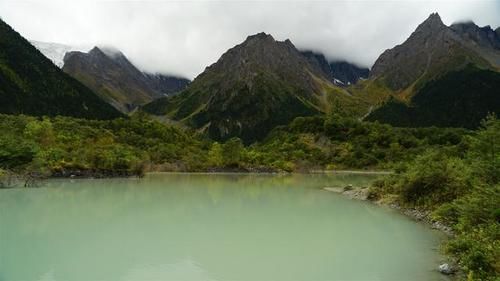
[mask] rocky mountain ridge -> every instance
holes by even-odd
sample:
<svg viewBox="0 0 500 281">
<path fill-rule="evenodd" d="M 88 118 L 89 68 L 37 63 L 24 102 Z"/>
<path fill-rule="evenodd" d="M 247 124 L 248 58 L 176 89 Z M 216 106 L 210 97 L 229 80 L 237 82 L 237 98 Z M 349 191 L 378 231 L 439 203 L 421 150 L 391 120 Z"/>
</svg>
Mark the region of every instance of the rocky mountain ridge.
<svg viewBox="0 0 500 281">
<path fill-rule="evenodd" d="M 69 52 L 65 54 L 63 70 L 83 83 L 100 95 L 105 100 L 116 108 L 125 113 L 129 112 L 138 106 L 143 105 L 156 99 L 181 90 L 189 83 L 189 80 L 181 78 L 171 77 L 159 74 L 152 74 L 144 73 L 134 66 L 122 52 L 112 49 L 95 47 L 87 53 L 81 52 Z"/>
<path fill-rule="evenodd" d="M 488 27 L 480 28 L 473 23 L 461 24 L 456 24 L 450 27 L 446 26 L 437 13 L 433 13 L 422 23 L 416 29 L 404 43 L 382 53 L 373 66 L 370 73 L 370 79 L 381 79 L 391 89 L 395 91 L 401 91 L 411 86 L 419 80 L 430 80 L 448 71 L 458 70 L 470 63 L 486 68 L 494 69 L 500 67 L 500 54 L 496 47 L 500 42 L 494 32 Z"/>
<path fill-rule="evenodd" d="M 500 36 L 488 26 L 480 27 L 471 22 L 459 23 L 448 26 L 444 25 L 438 14 L 434 13 L 416 29 L 404 43 L 384 52 L 376 61 L 370 74 L 370 80 L 366 87 L 361 91 L 361 95 L 368 95 L 376 91 L 380 91 L 390 98 L 367 116 L 368 120 L 384 122 L 397 126 L 431 126 L 476 128 L 488 113 L 500 114 L 500 44 Z"/>
<path fill-rule="evenodd" d="M 310 64 L 314 65 L 323 71 L 330 81 L 335 84 L 341 86 L 346 86 L 357 83 L 360 79 L 364 79 L 368 78 L 369 74 L 369 69 L 360 67 L 346 61 L 328 61 L 323 54 L 311 51 L 300 51 L 307 59 Z"/>
<path fill-rule="evenodd" d="M 109 119 L 123 116 L 119 112 L 100 99 L 97 95 L 88 88 L 63 72 L 24 38 L 7 24 L 0 19 L 0 112 L 12 114 L 45 115 L 49 116 L 62 115 L 93 119 Z"/>
<path fill-rule="evenodd" d="M 186 90 L 171 98 L 160 99 L 144 107 L 145 110 L 155 114 L 166 115 L 173 119 L 182 121 L 205 132 L 214 139 L 223 140 L 237 136 L 248 142 L 260 139 L 276 126 L 288 124 L 294 117 L 313 115 L 328 111 L 333 99 L 343 102 L 354 102 L 354 98 L 334 85 L 319 66 L 310 64 L 305 56 L 298 51 L 290 40 L 277 41 L 269 34 L 259 33 L 248 37 L 244 42 L 230 49 L 220 57 L 218 61 L 210 66 L 191 83 Z"/>
</svg>

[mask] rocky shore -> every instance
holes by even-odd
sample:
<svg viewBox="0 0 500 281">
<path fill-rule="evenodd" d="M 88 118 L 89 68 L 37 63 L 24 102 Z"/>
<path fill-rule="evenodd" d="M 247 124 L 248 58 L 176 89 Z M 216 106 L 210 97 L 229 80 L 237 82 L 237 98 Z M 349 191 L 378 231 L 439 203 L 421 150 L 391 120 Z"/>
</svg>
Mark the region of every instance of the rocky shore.
<svg viewBox="0 0 500 281">
<path fill-rule="evenodd" d="M 54 178 L 105 178 L 128 177 L 132 177 L 136 176 L 141 177 L 145 174 L 140 171 L 116 170 L 108 170 L 86 169 L 64 169 L 52 172 L 49 177 Z"/>
<path fill-rule="evenodd" d="M 382 206 L 386 206 L 399 211 L 403 214 L 411 218 L 416 221 L 421 222 L 428 224 L 431 228 L 439 230 L 443 232 L 449 236 L 453 236 L 453 232 L 451 228 L 438 221 L 433 220 L 430 215 L 430 211 L 422 210 L 415 208 L 405 208 L 394 202 L 387 203 L 383 200 L 377 200 L 371 196 L 370 191 L 368 187 L 353 187 L 352 185 L 348 185 L 344 187 L 325 187 L 322 189 L 329 191 L 341 194 L 351 199 L 361 200 L 365 201 L 369 201 Z"/>
<path fill-rule="evenodd" d="M 397 210 L 402 214 L 418 222 L 424 223 L 428 225 L 433 229 L 439 230 L 448 236 L 453 236 L 454 234 L 452 229 L 444 224 L 431 218 L 430 211 L 422 210 L 415 208 L 406 208 L 394 202 L 387 202 L 383 200 L 378 200 L 372 196 L 368 187 L 354 187 L 350 184 L 344 187 L 323 187 L 324 190 L 341 194 L 351 199 L 356 200 L 369 201 L 381 206 L 385 206 Z M 436 269 L 443 274 L 448 275 L 454 274 L 456 276 L 462 275 L 457 265 L 453 262 L 447 263 L 440 264 Z"/>
</svg>

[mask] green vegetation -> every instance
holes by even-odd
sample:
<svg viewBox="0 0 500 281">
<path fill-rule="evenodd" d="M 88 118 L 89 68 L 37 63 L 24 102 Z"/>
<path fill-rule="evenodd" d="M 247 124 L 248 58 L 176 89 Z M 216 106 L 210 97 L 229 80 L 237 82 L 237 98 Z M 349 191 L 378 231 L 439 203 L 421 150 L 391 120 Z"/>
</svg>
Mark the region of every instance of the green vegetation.
<svg viewBox="0 0 500 281">
<path fill-rule="evenodd" d="M 396 174 L 387 177 L 374 184 L 372 191 L 377 199 L 394 201 L 403 206 L 431 211 L 432 219 L 440 221 L 450 225 L 456 234 L 444 247 L 446 252 L 456 257 L 459 263 L 468 274 L 468 280 L 496 280 L 500 274 L 500 144 L 500 120 L 490 117 L 483 122 L 482 129 L 471 135 L 465 137 L 455 149 L 429 149 L 423 154 L 401 165 L 396 170 Z"/>
<path fill-rule="evenodd" d="M 237 137 L 221 143 L 202 138 L 194 132 L 163 124 L 142 114 L 137 114 L 129 119 L 118 119 L 107 121 L 97 121 L 64 117 L 39 117 L 0 115 L 0 187 L 8 187 L 14 183 L 29 186 L 32 175 L 61 176 L 116 176 L 141 175 L 146 171 L 306 171 L 313 169 L 393 169 L 397 172 L 375 183 L 372 189 L 373 197 L 383 200 L 391 200 L 403 206 L 431 211 L 432 218 L 451 226 L 456 234 L 444 247 L 446 252 L 453 255 L 467 272 L 470 280 L 492 280 L 499 274 L 500 246 L 500 183 L 500 122 L 491 116 L 483 124 L 484 128 L 476 132 L 461 129 L 423 128 L 395 128 L 385 124 L 365 122 L 336 115 L 296 118 L 291 124 L 274 129 L 262 142 L 246 146 Z M 14 173 L 25 175 L 17 178 Z"/>
<path fill-rule="evenodd" d="M 424 128 L 417 129 L 407 128 L 394 128 L 388 125 L 376 123 L 363 122 L 356 119 L 342 117 L 338 115 L 331 115 L 326 117 L 322 116 L 296 118 L 289 126 L 277 128 L 261 143 L 250 146 L 249 157 L 248 161 L 255 161 L 262 165 L 280 168 L 286 170 L 333 169 L 386 169 L 394 167 L 399 162 L 412 159 L 429 148 L 442 149 L 457 149 L 467 131 L 462 129 L 452 129 Z"/>
<path fill-rule="evenodd" d="M 0 113 L 56 116 L 61 115 L 95 119 L 110 119 L 122 116 L 118 111 L 102 100 L 89 89 L 63 72 L 20 35 L 0 19 Z"/>
<path fill-rule="evenodd" d="M 203 146 L 204 142 L 174 127 L 164 125 L 155 121 L 140 117 L 128 119 L 117 119 L 110 121 L 94 121 L 67 117 L 43 118 L 20 116 L 0 115 L 0 168 L 19 172 L 32 171 L 45 175 L 62 176 L 114 176 L 141 175 L 146 169 L 150 170 L 160 168 L 159 165 L 171 165 L 163 169 L 174 170 L 197 170 L 203 161 L 196 157 L 205 155 Z"/>
<path fill-rule="evenodd" d="M 330 82 L 328 76 L 319 69 L 308 64 L 298 50 L 288 41 L 283 42 L 275 41 L 272 36 L 261 33 L 249 37 L 241 44 L 229 50 L 213 65 L 209 67 L 192 82 L 188 88 L 177 95 L 156 100 L 144 106 L 143 110 L 151 114 L 164 115 L 197 129 L 213 140 L 225 141 L 238 136 L 246 145 L 262 140 L 277 126 L 285 126 L 298 116 L 312 116 L 334 111 L 359 116 L 365 114 L 370 105 L 360 97 L 355 97 Z"/>
<path fill-rule="evenodd" d="M 312 169 L 389 168 L 402 161 L 412 159 L 427 148 L 455 148 L 468 132 L 464 130 L 428 128 L 416 129 L 394 128 L 387 125 L 363 122 L 334 115 L 296 118 L 290 125 L 276 128 L 264 141 L 245 147 L 239 138 L 231 138 L 223 144 L 199 137 L 195 132 L 160 123 L 142 114 L 137 114 L 129 119 L 117 119 L 109 121 L 94 121 L 67 117 L 41 118 L 22 116 L 0 115 L 0 168 L 19 171 L 34 171 L 44 174 L 59 176 L 77 175 L 112 176 L 139 174 L 143 171 L 159 170 L 164 171 L 208 171 L 212 170 L 269 171 L 307 171 Z"/>
<path fill-rule="evenodd" d="M 498 273 L 500 216 L 499 201 L 500 150 L 498 140 L 500 136 L 500 122 L 492 117 L 484 122 L 484 129 L 474 132 L 462 129 L 422 128 L 395 128 L 385 124 L 365 122 L 336 115 L 304 117 L 297 118 L 289 125 L 276 128 L 261 142 L 246 146 L 237 137 L 221 143 L 202 138 L 196 132 L 161 123 L 139 113 L 130 118 L 102 121 L 79 119 L 68 117 L 40 117 L 0 115 L 0 187 L 8 187 L 14 183 L 30 186 L 33 176 L 118 176 L 141 175 L 146 171 L 306 171 L 313 169 L 394 169 L 397 173 L 377 182 L 372 188 L 373 196 L 385 200 L 392 200 L 405 207 L 413 207 L 433 212 L 431 217 L 451 226 L 457 235 L 444 247 L 447 252 L 454 255 L 469 275 L 469 280 L 491 280 Z"/>
<path fill-rule="evenodd" d="M 415 127 L 437 126 L 442 127 L 454 127 L 477 128 L 488 113 L 500 114 L 500 100 L 498 96 L 500 85 L 500 73 L 481 69 L 470 65 L 462 70 L 448 73 L 438 79 L 428 82 L 419 89 L 412 98 L 409 105 L 394 98 L 390 99 L 382 106 L 371 113 L 367 119 L 373 121 L 377 120 L 394 126 Z"/>
</svg>

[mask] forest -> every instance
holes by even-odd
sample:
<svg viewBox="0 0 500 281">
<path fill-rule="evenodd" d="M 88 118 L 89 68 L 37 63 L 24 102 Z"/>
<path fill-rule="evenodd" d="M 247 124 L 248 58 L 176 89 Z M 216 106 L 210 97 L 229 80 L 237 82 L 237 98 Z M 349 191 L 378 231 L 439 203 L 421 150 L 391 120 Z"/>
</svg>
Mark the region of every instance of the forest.
<svg viewBox="0 0 500 281">
<path fill-rule="evenodd" d="M 335 115 L 296 118 L 290 125 L 275 128 L 263 141 L 246 146 L 236 137 L 223 143 L 215 142 L 192 130 L 162 123 L 145 114 L 138 113 L 130 118 L 99 121 L 66 117 L 35 117 L 19 115 L 0 115 L 0 187 L 7 188 L 16 183 L 11 176 L 20 174 L 28 179 L 50 177 L 92 177 L 141 176 L 151 171 L 212 172 L 308 172 L 352 169 L 391 170 L 395 172 L 378 180 L 370 189 L 370 198 L 386 204 L 396 203 L 405 208 L 415 208 L 429 212 L 433 220 L 449 225 L 456 235 L 444 245 L 444 250 L 457 259 L 468 275 L 468 280 L 494 280 L 500 271 L 499 259 L 500 209 L 497 203 L 500 195 L 499 177 L 500 173 L 500 121 L 492 115 L 483 121 L 481 129 L 474 131 L 452 128 L 398 128 L 376 122 L 365 122 Z"/>
</svg>

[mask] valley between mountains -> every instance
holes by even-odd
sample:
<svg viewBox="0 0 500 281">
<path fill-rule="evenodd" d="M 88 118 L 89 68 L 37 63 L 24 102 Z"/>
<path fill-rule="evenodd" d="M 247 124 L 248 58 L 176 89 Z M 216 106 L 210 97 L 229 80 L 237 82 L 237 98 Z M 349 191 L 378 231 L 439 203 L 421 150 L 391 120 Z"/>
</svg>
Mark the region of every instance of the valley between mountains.
<svg viewBox="0 0 500 281">
<path fill-rule="evenodd" d="M 192 80 L 183 77 L 143 70 L 119 50 L 108 46 L 77 47 L 49 42 L 29 41 L 0 18 L 0 188 L 36 186 L 38 179 L 53 177 L 141 177 L 148 172 L 238 172 L 301 173 L 343 170 L 388 170 L 394 172 L 374 182 L 367 190 L 369 199 L 406 209 L 414 209 L 426 214 L 426 220 L 446 225 L 454 235 L 443 245 L 443 251 L 451 257 L 456 279 L 497 281 L 500 274 L 500 122 L 497 117 L 500 112 L 500 28 L 481 27 L 472 22 L 459 22 L 446 26 L 436 12 L 414 28 L 410 36 L 398 45 L 384 51 L 370 68 L 344 60 L 332 60 L 316 50 L 300 49 L 289 39 L 281 41 L 264 32 L 249 35 L 224 53 Z"/>
</svg>

